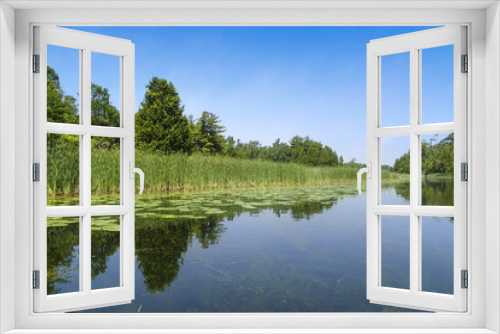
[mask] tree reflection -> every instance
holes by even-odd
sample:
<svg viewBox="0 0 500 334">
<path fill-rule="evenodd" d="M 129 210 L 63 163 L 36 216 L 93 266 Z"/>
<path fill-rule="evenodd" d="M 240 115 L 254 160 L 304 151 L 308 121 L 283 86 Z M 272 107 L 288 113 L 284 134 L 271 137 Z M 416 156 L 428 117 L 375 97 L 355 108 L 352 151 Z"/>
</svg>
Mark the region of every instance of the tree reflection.
<svg viewBox="0 0 500 334">
<path fill-rule="evenodd" d="M 454 183 L 452 179 L 429 179 L 422 181 L 422 205 L 443 206 L 454 206 Z M 410 182 L 400 182 L 398 183 L 385 184 L 394 188 L 395 192 L 406 200 L 410 201 Z"/>
<path fill-rule="evenodd" d="M 73 264 L 78 255 L 79 235 L 79 224 L 75 223 L 71 223 L 64 226 L 47 226 L 47 295 L 57 294 L 62 291 L 62 285 L 72 283 L 71 278 L 72 274 L 76 269 Z M 72 282 L 77 284 L 79 282 Z M 77 291 L 78 289 L 71 291 Z"/>
<path fill-rule="evenodd" d="M 135 225 L 135 250 L 137 265 L 144 279 L 144 285 L 149 293 L 162 292 L 175 281 L 183 262 L 183 257 L 193 242 L 197 242 L 205 249 L 217 244 L 226 229 L 222 221 L 230 221 L 246 212 L 259 213 L 265 210 L 279 217 L 283 214 L 287 214 L 296 220 L 311 220 L 314 215 L 322 213 L 337 203 L 338 199 L 331 199 L 327 201 L 301 200 L 285 205 L 265 205 L 246 210 L 240 206 L 225 206 L 223 214 L 212 214 L 205 218 L 161 218 L 161 213 L 156 216 L 155 207 L 148 210 L 154 218 L 136 218 Z M 49 293 L 58 293 L 60 284 L 72 284 L 76 286 L 74 291 L 78 291 L 78 282 L 71 282 L 67 275 L 61 274 L 71 271 L 71 266 L 78 254 L 74 247 L 78 245 L 78 224 L 69 224 L 68 226 L 51 228 L 48 241 Z M 107 271 L 109 257 L 119 250 L 120 244 L 120 233 L 116 231 L 94 230 L 91 235 L 92 260 L 91 269 L 92 280 Z"/>
<path fill-rule="evenodd" d="M 120 231 L 113 231 L 93 230 L 91 234 L 91 253 L 92 257 L 91 264 L 91 278 L 93 279 L 97 277 L 97 276 L 106 272 L 108 264 L 108 258 L 112 255 L 119 249 L 120 245 Z"/>
</svg>

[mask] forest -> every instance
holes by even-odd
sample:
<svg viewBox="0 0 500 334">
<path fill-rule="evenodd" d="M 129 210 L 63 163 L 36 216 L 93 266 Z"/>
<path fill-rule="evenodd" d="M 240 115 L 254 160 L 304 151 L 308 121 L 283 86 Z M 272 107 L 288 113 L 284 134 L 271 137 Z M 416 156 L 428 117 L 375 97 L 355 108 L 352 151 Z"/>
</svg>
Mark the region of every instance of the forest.
<svg viewBox="0 0 500 334">
<path fill-rule="evenodd" d="M 172 82 L 153 76 L 146 86 L 145 96 L 135 116 L 136 162 L 146 173 L 146 192 L 236 187 L 315 185 L 341 181 L 355 181 L 357 169 L 366 166 L 352 159 L 348 162 L 332 148 L 306 136 L 295 136 L 288 142 L 282 142 L 278 137 L 272 145 L 267 146 L 254 139 L 246 143 L 225 134 L 226 129 L 216 113 L 204 111 L 198 119 L 186 114 L 180 96 Z M 79 136 L 47 134 L 48 195 L 78 193 L 79 181 Z M 120 142 L 118 138 L 93 137 L 92 142 L 92 187 L 94 193 L 114 193 L 119 187 L 119 148 Z M 79 113 L 77 99 L 65 93 L 55 70 L 47 66 L 47 122 L 79 124 Z M 111 103 L 108 89 L 92 82 L 91 91 L 91 125 L 120 127 L 120 111 Z M 399 179 L 398 173 L 407 173 L 397 165 L 389 170 L 383 170 L 384 178 Z"/>
</svg>

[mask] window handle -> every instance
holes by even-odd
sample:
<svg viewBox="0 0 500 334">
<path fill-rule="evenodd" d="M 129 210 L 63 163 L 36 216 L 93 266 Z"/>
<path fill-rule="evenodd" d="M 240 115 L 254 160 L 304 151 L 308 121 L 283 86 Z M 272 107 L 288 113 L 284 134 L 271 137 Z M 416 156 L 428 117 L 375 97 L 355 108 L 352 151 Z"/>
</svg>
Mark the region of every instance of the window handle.
<svg viewBox="0 0 500 334">
<path fill-rule="evenodd" d="M 135 175 L 135 173 L 139 174 L 140 180 L 140 189 L 139 194 L 142 194 L 144 189 L 144 173 L 141 169 L 134 167 L 134 162 L 130 162 L 129 165 L 130 169 L 129 170 L 129 175 L 131 179 L 134 179 Z"/>
<path fill-rule="evenodd" d="M 363 173 L 367 173 L 367 178 L 371 178 L 371 162 L 367 162 L 367 167 L 363 168 L 360 169 L 357 174 L 357 187 L 359 194 L 362 194 L 361 187 L 362 179 L 362 175 Z"/>
</svg>

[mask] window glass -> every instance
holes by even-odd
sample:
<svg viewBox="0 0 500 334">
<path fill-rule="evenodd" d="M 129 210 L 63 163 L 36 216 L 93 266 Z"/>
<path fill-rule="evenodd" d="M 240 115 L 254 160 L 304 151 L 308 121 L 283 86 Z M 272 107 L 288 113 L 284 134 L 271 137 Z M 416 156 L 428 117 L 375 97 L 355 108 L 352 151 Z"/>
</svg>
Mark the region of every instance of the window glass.
<svg viewBox="0 0 500 334">
<path fill-rule="evenodd" d="M 47 206 L 65 206 L 80 205 L 79 199 L 80 189 L 80 136 L 74 135 L 47 134 Z"/>
<path fill-rule="evenodd" d="M 80 272 L 79 249 L 80 244 L 79 239 L 80 221 L 80 217 L 57 217 L 53 218 L 47 218 L 47 294 L 50 295 L 79 291 L 79 278 Z"/>
<path fill-rule="evenodd" d="M 454 49 L 453 45 L 449 45 L 433 48 L 425 49 L 421 50 L 421 85 L 422 89 L 421 98 L 421 116 L 423 124 L 450 122 L 454 122 L 454 73 L 453 71 L 454 61 L 453 57 L 454 53 Z"/>
<path fill-rule="evenodd" d="M 447 133 L 449 134 L 421 135 L 422 161 L 422 205 L 447 206 L 454 206 L 454 133 Z"/>
<path fill-rule="evenodd" d="M 410 199 L 410 136 L 403 137 L 385 137 L 380 139 L 381 149 L 380 157 L 381 161 L 381 205 L 409 205 Z"/>
<path fill-rule="evenodd" d="M 75 124 L 80 123 L 79 101 L 80 83 L 80 50 L 52 45 L 47 45 L 47 122 Z"/>
<path fill-rule="evenodd" d="M 120 216 L 96 216 L 91 218 L 91 255 L 92 259 L 91 264 L 91 273 L 92 279 L 91 286 L 92 290 L 99 289 L 116 287 L 120 287 Z"/>
<path fill-rule="evenodd" d="M 404 289 L 410 289 L 410 234 L 410 219 L 406 216 L 382 216 L 381 221 L 381 286 Z"/>
<path fill-rule="evenodd" d="M 92 186 L 91 205 L 116 205 L 120 204 L 120 138 L 102 137 L 92 137 L 91 176 Z"/>
<path fill-rule="evenodd" d="M 120 57 L 112 55 L 102 54 L 103 53 L 92 52 L 91 58 L 92 70 L 91 74 L 92 78 L 91 91 L 91 124 L 101 126 L 120 127 L 120 81 L 121 77 L 120 70 Z"/>
<path fill-rule="evenodd" d="M 453 218 L 445 217 L 421 217 L 422 262 L 422 291 L 441 293 L 448 294 L 453 294 L 453 290 L 454 286 L 453 282 L 454 258 L 454 222 Z"/>
<path fill-rule="evenodd" d="M 386 55 L 381 57 L 381 96 L 381 127 L 401 126 L 410 125 L 410 52 L 398 53 L 400 54 Z"/>
</svg>

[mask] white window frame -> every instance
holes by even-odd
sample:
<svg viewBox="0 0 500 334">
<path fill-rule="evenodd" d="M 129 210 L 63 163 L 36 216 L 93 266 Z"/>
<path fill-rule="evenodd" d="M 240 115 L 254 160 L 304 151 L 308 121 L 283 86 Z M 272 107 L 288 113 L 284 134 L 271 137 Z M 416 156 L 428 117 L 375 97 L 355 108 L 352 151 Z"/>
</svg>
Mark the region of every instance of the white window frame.
<svg viewBox="0 0 500 334">
<path fill-rule="evenodd" d="M 160 332 L 180 332 L 182 328 L 198 332 L 261 332 L 331 332 L 370 333 L 380 332 L 407 333 L 437 333 L 488 333 L 500 331 L 500 269 L 499 256 L 500 230 L 497 223 L 500 217 L 499 133 L 500 47 L 500 14 L 497 1 L 482 2 L 466 1 L 420 2 L 399 1 L 397 5 L 382 1 L 352 2 L 333 1 L 329 3 L 309 2 L 279 2 L 225 5 L 215 1 L 186 5 L 184 9 L 174 8 L 180 4 L 164 2 L 164 8 L 101 10 L 103 6 L 130 6 L 130 2 L 83 2 L 73 5 L 68 2 L 27 2 L 7 1 L 0 4 L 0 68 L 4 71 L 0 80 L 0 144 L 0 215 L 1 220 L 0 235 L 0 290 L 2 300 L 0 304 L 1 331 L 16 329 L 11 333 L 36 333 L 43 328 L 68 333 L 84 328 L 95 334 L 113 329 L 117 332 L 144 333 L 146 328 L 166 330 Z M 466 24 L 469 28 L 469 46 L 470 66 L 468 102 L 469 108 L 468 132 L 472 134 L 468 145 L 470 172 L 468 215 L 469 227 L 468 255 L 469 281 L 467 313 L 411 314 L 361 314 L 353 313 L 331 314 L 111 314 L 33 314 L 31 282 L 32 209 L 30 172 L 32 151 L 32 89 L 30 69 L 33 24 L 56 24 L 61 25 L 325 25 L 420 25 Z M 9 194 L 4 185 L 16 186 L 15 203 L 7 201 Z M 145 0 L 143 5 L 135 3 L 135 7 L 162 6 Z M 6 173 L 15 171 L 15 183 L 11 181 Z M 15 12 L 9 5 L 36 9 L 20 9 Z M 15 146 L 8 142 L 10 135 L 15 135 Z M 15 66 L 15 90 L 11 87 L 13 80 L 13 66 Z M 14 204 L 15 211 L 9 211 L 8 204 Z M 9 92 L 16 92 L 14 97 L 7 96 Z M 15 126 L 15 133 L 6 128 Z M 140 325 L 145 329 L 133 331 Z M 400 9 L 389 9 L 395 5 Z"/>
<path fill-rule="evenodd" d="M 135 297 L 135 216 L 134 179 L 130 177 L 135 159 L 135 131 L 134 94 L 135 90 L 134 71 L 134 44 L 126 40 L 57 27 L 35 26 L 34 31 L 34 53 L 39 56 L 39 73 L 33 74 L 34 92 L 34 162 L 39 163 L 40 174 L 39 181 L 33 184 L 34 217 L 33 221 L 34 241 L 33 263 L 34 269 L 39 271 L 39 288 L 34 290 L 34 312 L 71 311 L 128 303 Z M 47 122 L 47 45 L 71 48 L 78 52 L 80 60 L 80 106 L 79 124 L 68 124 Z M 47 217 L 79 217 L 79 290 L 75 292 L 47 295 Z M 48 133 L 57 134 L 79 135 L 79 158 L 80 182 L 79 205 L 71 206 L 47 206 L 47 137 Z M 102 289 L 91 289 L 91 219 L 97 216 L 120 216 L 120 255 L 119 286 Z M 120 127 L 95 126 L 91 124 L 91 65 L 93 52 L 117 56 L 121 68 L 118 73 L 120 85 L 119 109 L 120 113 Z M 112 137 L 120 139 L 120 205 L 91 205 L 91 141 L 93 137 Z"/>
<path fill-rule="evenodd" d="M 418 309 L 463 312 L 467 310 L 467 290 L 461 287 L 461 270 L 467 270 L 467 196 L 467 182 L 461 181 L 461 163 L 467 163 L 467 133 L 466 129 L 467 93 L 467 73 L 462 73 L 461 63 L 463 55 L 467 55 L 466 26 L 450 26 L 437 28 L 369 41 L 367 48 L 367 164 L 371 170 L 367 182 L 367 298 L 373 303 L 414 308 Z M 421 102 L 422 82 L 422 50 L 451 44 L 453 48 L 453 67 L 454 115 L 453 122 L 426 124 L 422 123 L 422 106 Z M 453 259 L 453 291 L 452 295 L 422 291 L 422 217 L 428 216 L 454 217 L 453 238 L 454 242 Z M 421 136 L 427 134 L 444 134 L 454 132 L 454 177 L 454 206 L 423 206 L 421 202 L 422 187 L 421 168 Z M 409 221 L 409 289 L 400 289 L 382 286 L 382 246 L 381 237 L 384 215 L 406 216 Z M 410 145 L 410 200 L 408 205 L 384 205 L 381 200 L 381 140 L 390 137 L 408 138 Z M 381 93 L 383 88 L 381 79 L 383 71 L 382 60 L 384 56 L 409 53 L 409 125 L 382 127 L 383 115 Z"/>
</svg>

